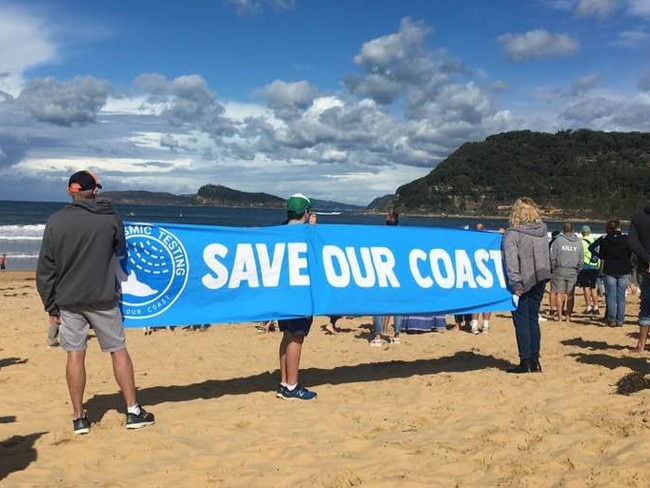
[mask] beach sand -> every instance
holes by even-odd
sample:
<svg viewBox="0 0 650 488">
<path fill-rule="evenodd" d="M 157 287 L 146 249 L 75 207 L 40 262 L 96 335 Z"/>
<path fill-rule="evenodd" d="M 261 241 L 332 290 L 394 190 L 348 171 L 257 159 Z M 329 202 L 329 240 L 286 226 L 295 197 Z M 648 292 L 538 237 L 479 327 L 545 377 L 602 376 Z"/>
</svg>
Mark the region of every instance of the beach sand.
<svg viewBox="0 0 650 488">
<path fill-rule="evenodd" d="M 401 344 L 372 349 L 367 342 L 370 318 L 342 318 L 340 334 L 324 335 L 325 318 L 317 318 L 303 349 L 301 382 L 319 393 L 313 402 L 287 402 L 275 398 L 279 333 L 259 334 L 251 324 L 219 325 L 204 331 L 160 331 L 146 337 L 139 328 L 126 331 L 142 405 L 156 414 L 156 425 L 132 432 L 124 429 L 124 407 L 112 375 L 111 362 L 92 339 L 88 349 L 86 404 L 92 424 L 90 435 L 74 437 L 71 427 L 71 411 L 64 375 L 65 355 L 62 350 L 45 348 L 47 325 L 31 272 L 0 272 L 0 486 L 5 487 L 355 487 L 525 487 L 650 486 L 650 467 L 644 453 L 650 452 L 650 389 L 626 396 L 615 393 L 617 381 L 632 371 L 647 372 L 647 360 L 628 351 L 635 341 L 638 297 L 630 297 L 626 327 L 607 329 L 576 314 L 574 323 L 543 322 L 543 374 L 510 375 L 503 370 L 518 357 L 510 314 L 493 314 L 490 333 L 476 336 L 463 331 L 402 336 Z"/>
</svg>

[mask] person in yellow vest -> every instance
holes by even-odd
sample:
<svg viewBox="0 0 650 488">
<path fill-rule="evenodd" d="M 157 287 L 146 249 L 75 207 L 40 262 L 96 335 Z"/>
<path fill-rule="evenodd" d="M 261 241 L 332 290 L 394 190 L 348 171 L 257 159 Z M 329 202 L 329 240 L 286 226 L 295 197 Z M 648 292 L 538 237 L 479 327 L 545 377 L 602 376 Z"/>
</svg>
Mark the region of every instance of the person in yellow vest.
<svg viewBox="0 0 650 488">
<path fill-rule="evenodd" d="M 587 225 L 583 225 L 581 229 L 582 239 L 582 244 L 584 255 L 584 262 L 582 270 L 578 273 L 577 286 L 583 289 L 585 304 L 584 314 L 588 314 L 599 315 L 597 284 L 600 262 L 599 258 L 589 250 L 589 246 L 596 240 L 591 235 L 591 228 Z"/>
</svg>

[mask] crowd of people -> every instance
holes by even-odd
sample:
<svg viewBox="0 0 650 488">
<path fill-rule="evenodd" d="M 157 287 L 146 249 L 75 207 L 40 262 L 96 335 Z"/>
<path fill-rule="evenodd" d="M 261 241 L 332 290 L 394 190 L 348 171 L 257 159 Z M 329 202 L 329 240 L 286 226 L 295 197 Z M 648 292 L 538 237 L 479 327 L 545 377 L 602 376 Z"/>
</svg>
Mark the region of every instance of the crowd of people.
<svg viewBox="0 0 650 488">
<path fill-rule="evenodd" d="M 554 320 L 571 322 L 574 316 L 576 287 L 582 288 L 585 304 L 584 315 L 599 317 L 599 299 L 604 293 L 605 301 L 604 323 L 610 327 L 622 326 L 625 318 L 626 294 L 631 282 L 640 289 L 641 301 L 639 319 L 640 333 L 635 351 L 644 352 L 650 323 L 650 206 L 637 214 L 632 220 L 628 235 L 622 233 L 619 220 L 608 220 L 603 235 L 595 240 L 588 225 L 583 225 L 579 236 L 568 221 L 550 239 L 539 208 L 532 199 L 524 197 L 516 200 L 512 206 L 508 229 L 501 228 L 503 259 L 508 288 L 512 293 L 516 308 L 512 312 L 519 362 L 506 371 L 513 373 L 535 373 L 543 371 L 540 359 L 541 333 L 541 305 L 545 291 L 549 285 L 549 312 Z M 155 423 L 154 415 L 141 407 L 137 400 L 132 361 L 127 350 L 119 303 L 119 292 L 113 272 L 113 257 L 126 254 L 124 228 L 110 201 L 97 195 L 101 185 L 95 175 L 87 171 L 80 171 L 69 177 L 68 188 L 72 203 L 51 216 L 47 221 L 37 265 L 36 285 L 49 319 L 48 345 L 59 344 L 67 352 L 66 378 L 73 411 L 72 421 L 75 434 L 86 434 L 91 426 L 82 404 L 86 381 L 85 359 L 89 328 L 93 329 L 101 350 L 110 354 L 115 378 L 125 400 L 127 429 L 137 429 Z M 269 320 L 256 325 L 258 332 L 267 333 L 277 329 L 282 333 L 278 353 L 280 376 L 275 396 L 281 399 L 310 401 L 317 398 L 317 394 L 299 382 L 300 359 L 304 342 L 312 327 L 313 317 L 298 317 L 290 319 Z M 371 347 L 382 347 L 387 343 L 399 344 L 402 331 L 416 333 L 463 329 L 473 334 L 489 333 L 491 314 L 487 312 L 454 316 L 454 324 L 448 328 L 445 315 L 432 314 L 373 316 L 369 342 Z M 302 194 L 294 194 L 286 201 L 287 225 L 316 224 L 316 214 L 312 212 L 313 201 Z M 328 334 L 337 334 L 339 316 L 329 316 L 322 330 Z M 399 214 L 391 209 L 386 220 L 387 225 L 399 225 Z M 207 324 L 198 324 L 189 328 L 203 330 Z M 484 225 L 478 224 L 475 230 L 484 231 Z M 604 283 L 603 293 L 599 293 L 599 283 Z"/>
</svg>

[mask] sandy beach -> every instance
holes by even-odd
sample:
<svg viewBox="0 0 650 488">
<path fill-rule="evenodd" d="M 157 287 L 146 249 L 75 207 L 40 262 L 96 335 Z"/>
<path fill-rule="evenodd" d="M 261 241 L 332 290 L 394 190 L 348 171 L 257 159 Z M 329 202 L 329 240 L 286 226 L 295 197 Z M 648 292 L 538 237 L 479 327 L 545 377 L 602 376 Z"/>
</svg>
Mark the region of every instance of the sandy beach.
<svg viewBox="0 0 650 488">
<path fill-rule="evenodd" d="M 650 486 L 650 467 L 642 453 L 650 451 L 650 389 L 627 395 L 616 394 L 616 382 L 631 371 L 647 372 L 647 359 L 629 352 L 635 341 L 638 297 L 630 297 L 624 328 L 608 328 L 578 313 L 572 323 L 543 322 L 542 374 L 510 375 L 503 371 L 517 357 L 510 314 L 493 314 L 490 333 L 476 336 L 465 332 L 403 334 L 401 344 L 375 348 L 368 347 L 369 317 L 341 319 L 341 333 L 327 336 L 322 330 L 328 319 L 318 317 L 303 349 L 301 382 L 319 393 L 316 401 L 300 403 L 276 400 L 278 333 L 260 334 L 251 324 L 219 325 L 204 331 L 160 331 L 146 337 L 139 328 L 126 331 L 141 402 L 156 415 L 157 424 L 137 431 L 124 429 L 124 407 L 112 375 L 110 360 L 91 339 L 87 359 L 88 381 L 85 402 L 93 428 L 87 436 L 74 436 L 71 427 L 71 410 L 64 376 L 65 352 L 46 348 L 47 325 L 31 272 L 0 272 L 0 397 L 0 486 L 5 487 L 253 487 L 523 487 Z"/>
</svg>

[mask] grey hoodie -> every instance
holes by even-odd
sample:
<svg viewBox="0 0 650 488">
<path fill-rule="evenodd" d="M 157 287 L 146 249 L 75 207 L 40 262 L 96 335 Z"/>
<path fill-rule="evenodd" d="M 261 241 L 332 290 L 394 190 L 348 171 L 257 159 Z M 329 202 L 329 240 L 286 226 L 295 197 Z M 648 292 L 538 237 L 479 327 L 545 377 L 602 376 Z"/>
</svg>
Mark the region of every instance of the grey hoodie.
<svg viewBox="0 0 650 488">
<path fill-rule="evenodd" d="M 502 242 L 506 272 L 510 288 L 514 292 L 520 290 L 527 293 L 534 285 L 550 279 L 550 266 L 547 227 L 544 223 L 529 223 L 519 227 L 511 227 L 507 229 Z"/>
<path fill-rule="evenodd" d="M 114 255 L 121 256 L 125 255 L 125 236 L 122 222 L 108 199 L 99 197 L 93 200 L 72 203 L 51 215 L 47 222 L 37 264 L 36 285 L 46 311 L 51 315 L 57 315 L 60 308 L 99 306 L 110 306 L 116 304 L 118 297 L 118 290 L 113 259 Z"/>
<path fill-rule="evenodd" d="M 582 268 L 584 264 L 584 251 L 580 237 L 575 234 L 560 234 L 554 241 L 550 249 L 551 271 L 561 270 L 577 274 Z"/>
</svg>

